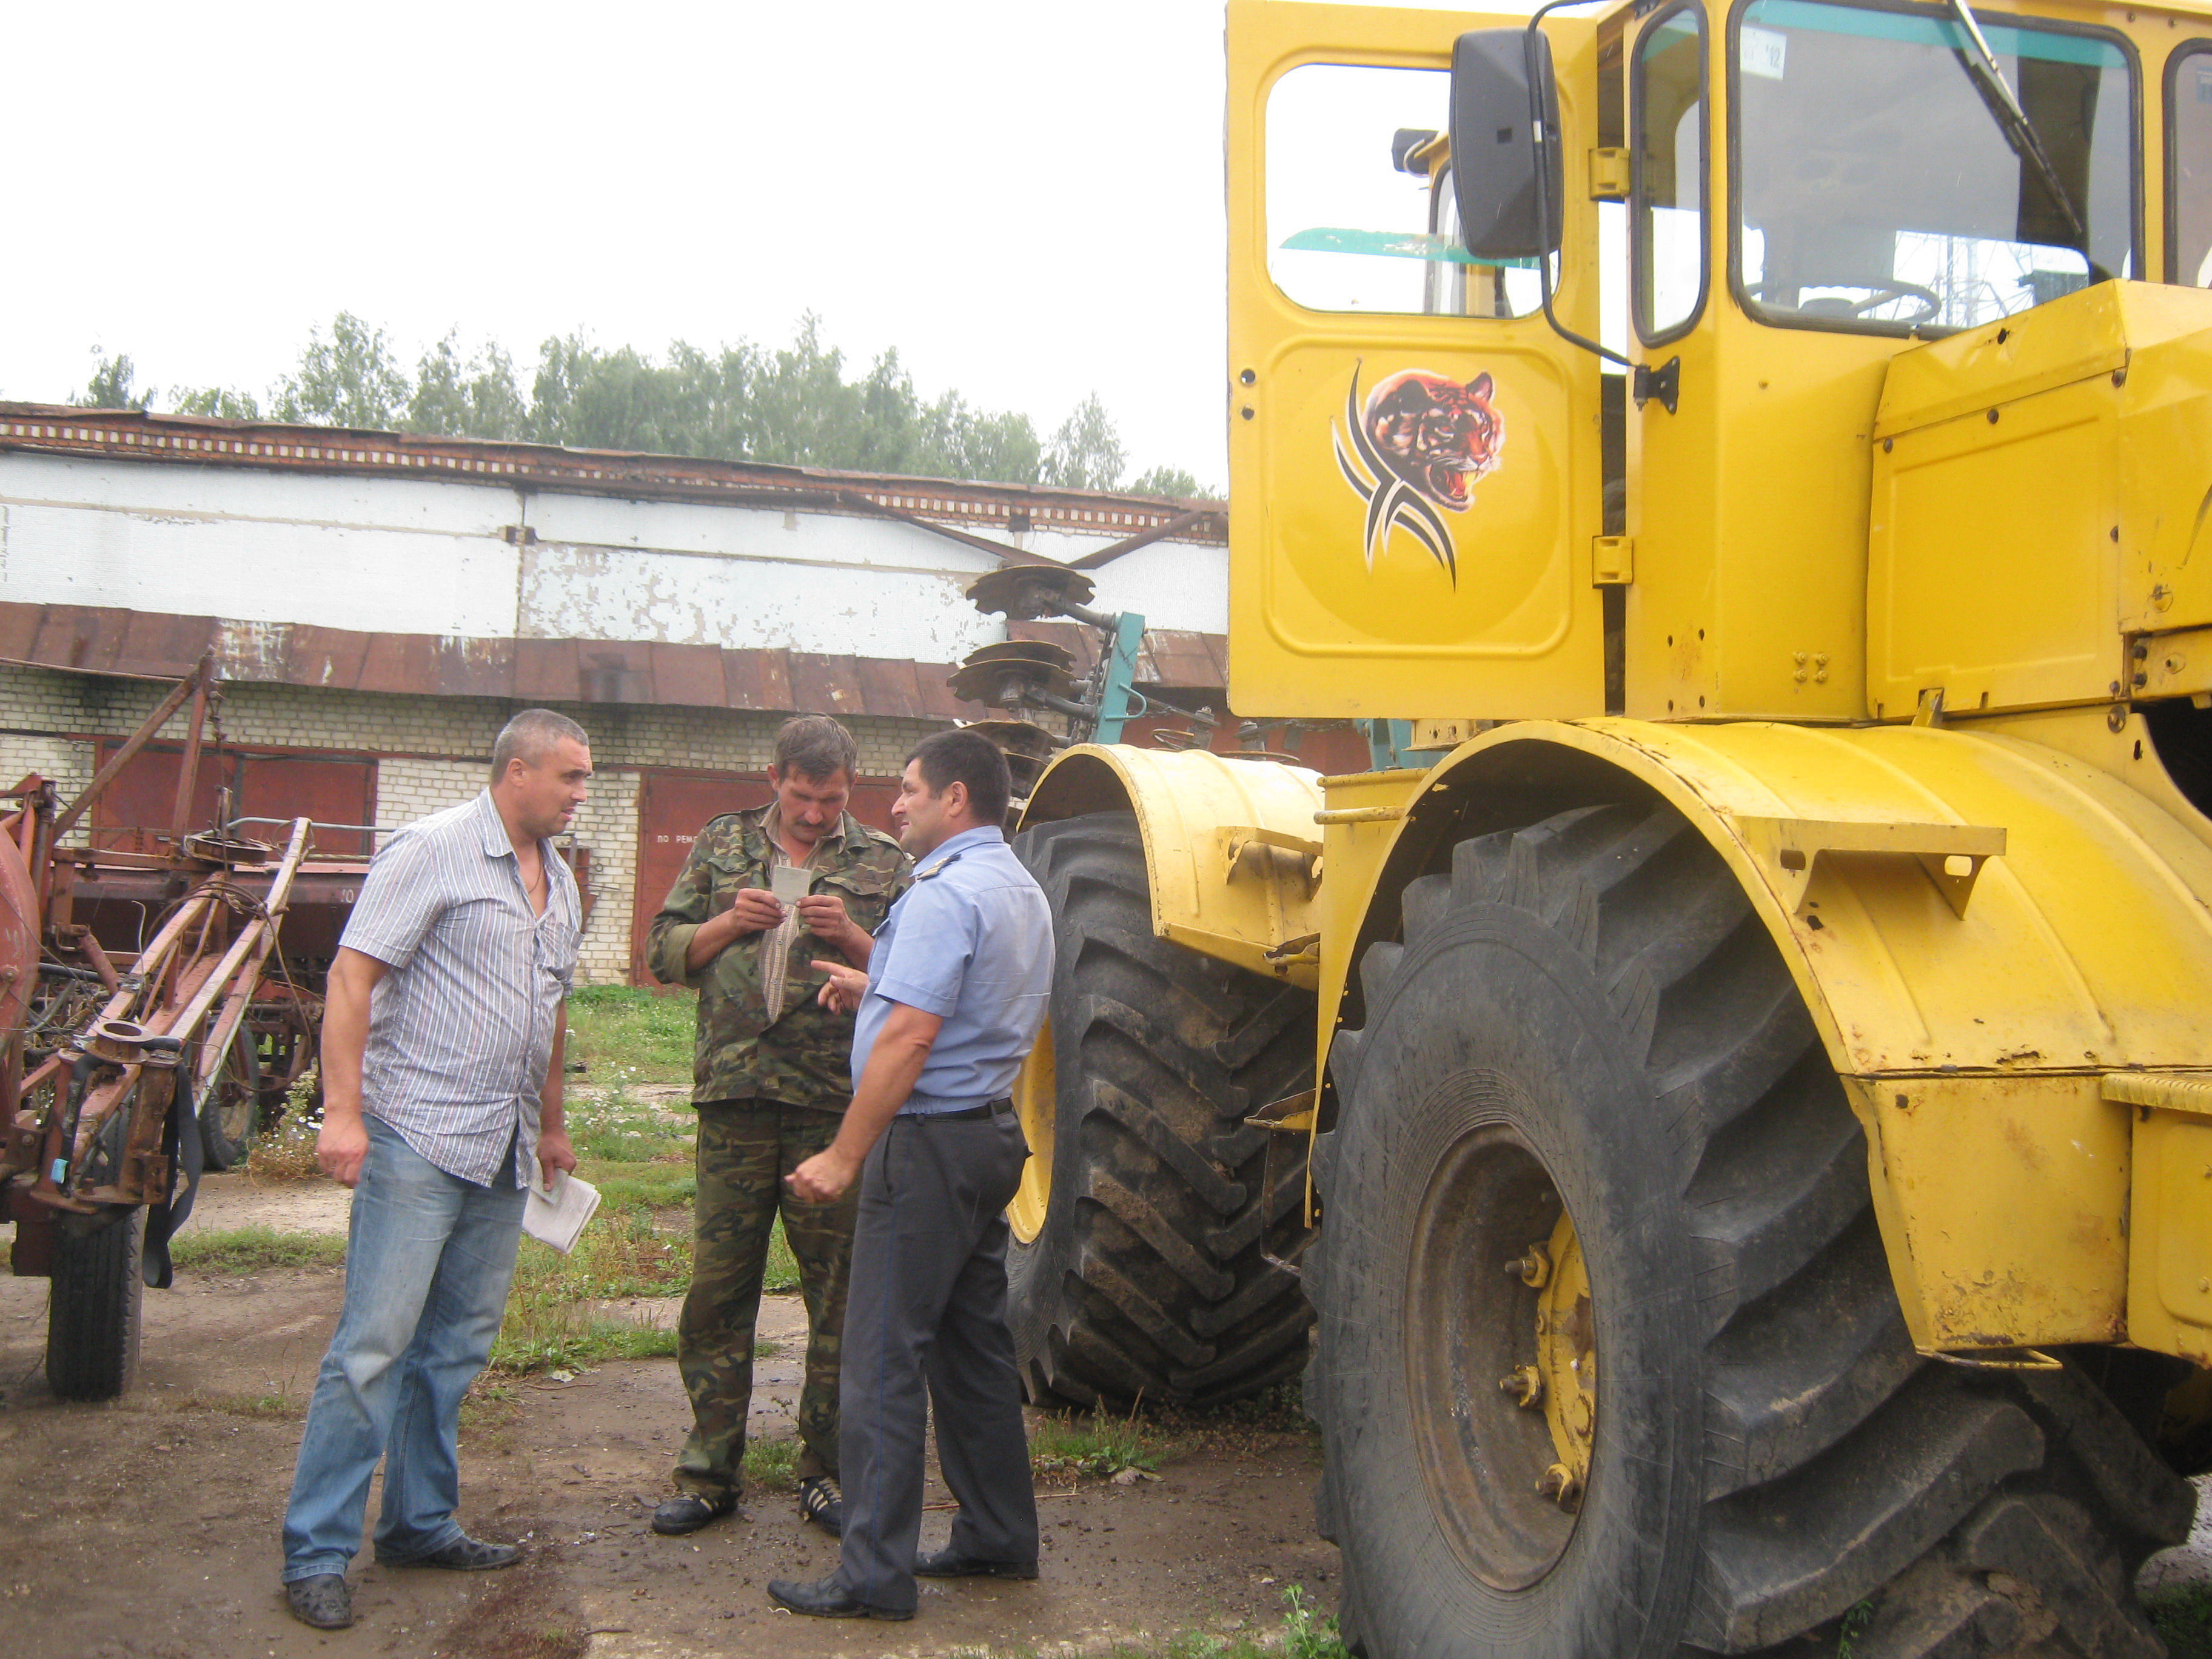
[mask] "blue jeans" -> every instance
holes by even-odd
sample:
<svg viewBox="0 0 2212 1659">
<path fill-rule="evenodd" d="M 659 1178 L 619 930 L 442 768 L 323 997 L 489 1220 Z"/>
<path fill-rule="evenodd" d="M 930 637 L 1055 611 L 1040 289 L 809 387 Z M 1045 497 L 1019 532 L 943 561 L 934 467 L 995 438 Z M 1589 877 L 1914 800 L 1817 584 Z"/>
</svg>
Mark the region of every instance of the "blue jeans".
<svg viewBox="0 0 2212 1659">
<path fill-rule="evenodd" d="M 378 1561 L 404 1565 L 459 1540 L 457 1436 L 459 1401 L 486 1361 L 500 1325 L 514 1272 L 526 1189 L 514 1184 L 514 1154 L 488 1188 L 447 1174 L 416 1153 L 388 1124 L 365 1117 L 370 1144 L 351 1206 L 343 1310 L 312 1396 L 283 1528 L 284 1582 L 344 1571 L 360 1543 L 370 1480 L 380 1456 L 384 1462 L 383 1500 L 374 1541 Z"/>
</svg>

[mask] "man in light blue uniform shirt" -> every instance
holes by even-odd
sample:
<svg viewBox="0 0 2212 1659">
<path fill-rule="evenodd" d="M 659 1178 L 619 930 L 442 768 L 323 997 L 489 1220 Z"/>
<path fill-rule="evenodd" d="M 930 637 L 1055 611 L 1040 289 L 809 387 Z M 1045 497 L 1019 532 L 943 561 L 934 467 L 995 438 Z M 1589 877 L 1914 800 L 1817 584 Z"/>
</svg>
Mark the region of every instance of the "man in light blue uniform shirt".
<svg viewBox="0 0 2212 1659">
<path fill-rule="evenodd" d="M 1012 1340 L 1006 1322 L 1007 1206 L 1028 1154 L 1009 1095 L 1044 1017 L 1053 971 L 1053 930 L 1046 897 L 1002 836 L 1011 781 L 1000 751 L 977 733 L 956 730 L 927 738 L 908 759 L 896 811 L 915 879 L 878 933 L 867 975 L 827 961 L 826 1003 L 858 1008 L 853 1059 L 855 1092 L 835 1142 L 787 1177 L 799 1198 L 827 1202 L 861 1182 L 842 1346 L 840 1448 L 845 1503 L 839 1568 L 817 1583 L 772 1581 L 768 1592 L 777 1606 L 813 1616 L 908 1619 L 917 1602 L 915 1576 L 1035 1578 L 1039 1539 Z M 927 1404 L 934 1403 L 940 1467 L 959 1507 L 948 1548 L 917 1559 Z"/>
</svg>

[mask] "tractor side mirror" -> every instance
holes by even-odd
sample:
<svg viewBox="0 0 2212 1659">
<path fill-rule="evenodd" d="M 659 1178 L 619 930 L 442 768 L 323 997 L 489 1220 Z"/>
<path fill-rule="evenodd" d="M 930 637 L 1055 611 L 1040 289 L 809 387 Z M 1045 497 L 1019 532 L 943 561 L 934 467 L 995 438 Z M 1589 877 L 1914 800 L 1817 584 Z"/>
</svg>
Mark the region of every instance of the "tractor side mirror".
<svg viewBox="0 0 2212 1659">
<path fill-rule="evenodd" d="M 1470 31 L 1459 36 L 1454 46 L 1449 108 L 1451 169 L 1466 250 L 1480 260 L 1522 259 L 1548 255 L 1559 248 L 1563 211 L 1563 184 L 1556 87 L 1548 40 L 1539 31 L 1510 27 Z M 1539 155 L 1537 107 L 1531 94 L 1532 68 L 1541 102 L 1540 133 L 1547 155 Z"/>
</svg>

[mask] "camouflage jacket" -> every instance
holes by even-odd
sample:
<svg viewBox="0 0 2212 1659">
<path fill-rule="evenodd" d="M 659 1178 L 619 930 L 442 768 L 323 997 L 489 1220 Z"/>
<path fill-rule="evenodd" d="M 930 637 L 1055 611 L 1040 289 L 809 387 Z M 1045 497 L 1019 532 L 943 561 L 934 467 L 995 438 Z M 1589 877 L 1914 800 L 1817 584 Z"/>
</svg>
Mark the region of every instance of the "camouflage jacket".
<svg viewBox="0 0 2212 1659">
<path fill-rule="evenodd" d="M 770 806 L 766 805 L 714 818 L 698 836 L 685 866 L 647 932 L 647 967 L 662 983 L 690 985 L 699 991 L 694 1102 L 752 1097 L 841 1112 L 851 1098 L 850 1054 L 854 1018 L 823 1010 L 815 998 L 826 975 L 808 965 L 816 957 L 836 957 L 835 951 L 810 933 L 799 933 L 789 950 L 782 1014 L 771 1025 L 761 978 L 763 933 L 738 938 L 695 974 L 686 972 L 684 958 L 698 927 L 731 907 L 738 889 L 769 887 L 770 845 L 765 826 Z M 880 927 L 890 905 L 911 884 L 911 861 L 891 838 L 847 815 L 819 846 L 813 860 L 814 890 L 840 896 L 852 921 L 872 934 Z"/>
</svg>

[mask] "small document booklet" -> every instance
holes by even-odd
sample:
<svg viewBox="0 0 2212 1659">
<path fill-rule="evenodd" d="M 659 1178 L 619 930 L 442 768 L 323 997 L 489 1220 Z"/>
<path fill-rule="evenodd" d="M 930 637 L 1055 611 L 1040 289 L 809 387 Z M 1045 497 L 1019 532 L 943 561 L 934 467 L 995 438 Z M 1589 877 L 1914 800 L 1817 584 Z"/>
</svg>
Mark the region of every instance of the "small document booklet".
<svg viewBox="0 0 2212 1659">
<path fill-rule="evenodd" d="M 812 875 L 808 868 L 778 863 L 770 871 L 770 890 L 780 903 L 788 907 L 807 896 L 811 887 Z"/>
<path fill-rule="evenodd" d="M 565 1171 L 558 1171 L 550 1194 L 533 1182 L 527 1196 L 522 1223 L 524 1231 L 565 1255 L 568 1253 L 600 1202 L 598 1188 Z"/>
</svg>

